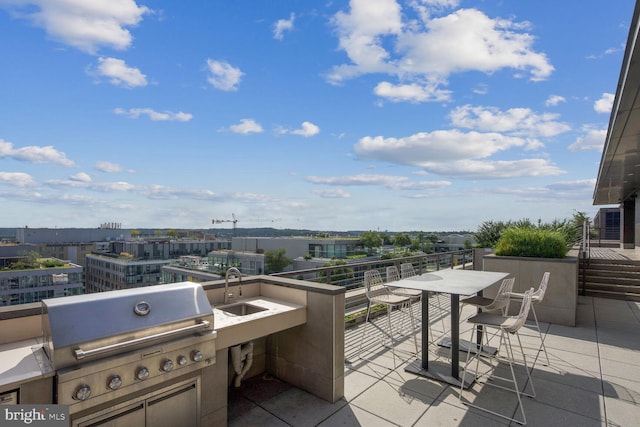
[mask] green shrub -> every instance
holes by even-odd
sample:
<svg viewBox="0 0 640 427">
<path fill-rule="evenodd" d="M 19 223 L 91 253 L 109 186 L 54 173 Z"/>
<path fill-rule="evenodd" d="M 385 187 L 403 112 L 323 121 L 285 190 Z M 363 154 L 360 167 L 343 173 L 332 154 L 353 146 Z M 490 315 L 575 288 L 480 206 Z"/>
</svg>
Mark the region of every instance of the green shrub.
<svg viewBox="0 0 640 427">
<path fill-rule="evenodd" d="M 563 258 L 566 254 L 568 250 L 566 241 L 564 236 L 561 232 L 546 230 L 526 228 L 507 228 L 502 233 L 500 238 L 495 247 L 495 254 L 503 256 L 538 257 L 547 258 Z"/>
</svg>

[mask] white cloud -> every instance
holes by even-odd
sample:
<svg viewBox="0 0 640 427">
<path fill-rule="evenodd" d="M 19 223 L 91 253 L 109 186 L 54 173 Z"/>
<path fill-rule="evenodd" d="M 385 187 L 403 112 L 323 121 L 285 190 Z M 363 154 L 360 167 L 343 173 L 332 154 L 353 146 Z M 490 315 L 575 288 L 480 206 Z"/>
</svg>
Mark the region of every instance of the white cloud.
<svg viewBox="0 0 640 427">
<path fill-rule="evenodd" d="M 138 6 L 134 0 L 5 0 L 0 3 L 8 6 L 18 17 L 27 19 L 36 26 L 44 28 L 48 35 L 54 39 L 88 53 L 94 53 L 102 46 L 119 50 L 124 50 L 130 46 L 133 38 L 127 27 L 136 26 L 142 19 L 145 14 L 152 13 L 146 6 Z"/>
<path fill-rule="evenodd" d="M 70 177 L 70 180 L 85 183 L 89 183 L 92 181 L 91 177 L 87 173 L 81 172 Z"/>
<path fill-rule="evenodd" d="M 413 190 L 420 189 L 439 188 L 451 185 L 450 181 L 431 181 L 411 182 L 407 177 L 401 176 L 382 175 L 374 174 L 358 174 L 360 175 L 342 176 L 329 176 L 325 177 L 315 176 L 310 176 L 306 177 L 306 181 L 316 184 L 320 184 L 336 186 L 382 186 L 390 189 L 399 190 Z"/>
<path fill-rule="evenodd" d="M 564 97 L 557 95 L 550 95 L 545 102 L 545 106 L 556 106 L 562 103 L 566 102 L 566 100 Z"/>
<path fill-rule="evenodd" d="M 493 188 L 491 192 L 497 194 L 504 194 L 517 196 L 526 201 L 538 202 L 548 200 L 561 200 L 566 201 L 567 199 L 576 200 L 582 200 L 591 196 L 596 183 L 596 179 L 585 179 L 572 181 L 560 182 L 541 187 L 519 187 L 511 188 L 503 187 Z"/>
<path fill-rule="evenodd" d="M 614 98 L 614 94 L 608 93 L 603 93 L 600 99 L 595 102 L 593 107 L 596 112 L 601 113 L 610 114 L 613 106 Z"/>
<path fill-rule="evenodd" d="M 230 126 L 230 130 L 235 133 L 244 134 L 258 133 L 262 133 L 263 129 L 261 125 L 252 119 L 245 118 L 241 119 L 239 124 Z"/>
<path fill-rule="evenodd" d="M 492 19 L 477 9 L 460 9 L 443 17 L 431 18 L 429 9 L 439 10 L 457 5 L 456 1 L 413 1 L 409 4 L 420 15 L 421 23 L 411 19 L 396 0 L 351 0 L 349 12 L 340 11 L 334 16 L 332 22 L 337 31 L 340 49 L 344 50 L 351 62 L 333 67 L 327 77 L 330 83 L 338 83 L 365 74 L 381 73 L 397 77 L 398 83 L 386 83 L 377 89 L 382 94 L 388 93 L 394 101 L 440 100 L 438 96 L 426 97 L 417 90 L 425 81 L 435 85 L 424 93 L 438 93 L 439 87 L 447 84 L 450 74 L 477 71 L 489 74 L 509 67 L 520 74 L 527 73 L 532 81 L 544 80 L 555 70 L 544 53 L 537 52 L 533 47 L 535 39 L 528 31 L 530 26 L 527 22 L 517 22 L 507 19 Z"/>
<path fill-rule="evenodd" d="M 498 133 L 461 132 L 457 130 L 441 130 L 428 133 L 422 132 L 402 138 L 362 137 L 354 147 L 355 153 L 361 158 L 419 167 L 430 173 L 447 176 L 478 178 L 504 178 L 509 177 L 553 175 L 564 172 L 544 159 L 522 159 L 514 161 L 501 161 L 483 160 L 499 152 L 503 152 L 514 148 L 529 148 L 535 145 L 535 141 L 513 136 L 508 136 Z"/>
<path fill-rule="evenodd" d="M 122 172 L 123 170 L 122 166 L 118 164 L 113 163 L 106 161 L 100 161 L 95 164 L 95 168 L 100 171 L 102 172 L 109 173 L 115 173 Z"/>
<path fill-rule="evenodd" d="M 225 61 L 219 61 L 211 59 L 207 59 L 207 64 L 209 75 L 207 79 L 210 84 L 215 88 L 225 91 L 237 91 L 241 79 L 244 74 L 239 68 L 234 67 Z"/>
<path fill-rule="evenodd" d="M 394 102 L 413 102 L 415 103 L 431 101 L 448 101 L 451 97 L 451 91 L 440 89 L 437 84 L 420 84 L 416 83 L 406 84 L 400 84 L 396 85 L 392 83 L 384 81 L 377 84 L 373 92 L 378 96 Z"/>
<path fill-rule="evenodd" d="M 606 129 L 596 129 L 590 126 L 585 126 L 582 130 L 583 134 L 577 138 L 573 143 L 568 146 L 568 150 L 573 152 L 578 151 L 602 151 L 605 142 L 607 131 Z"/>
<path fill-rule="evenodd" d="M 89 69 L 89 73 L 100 77 L 106 77 L 112 85 L 129 88 L 142 87 L 146 86 L 147 84 L 146 76 L 140 72 L 137 68 L 128 66 L 124 60 L 108 57 L 100 57 L 98 60 L 98 64 L 96 70 Z"/>
<path fill-rule="evenodd" d="M 193 115 L 188 113 L 178 112 L 177 113 L 169 111 L 158 112 L 150 108 L 132 108 L 128 110 L 117 108 L 113 110 L 115 114 L 122 115 L 132 118 L 137 118 L 144 115 L 153 121 L 174 121 L 185 122 L 190 121 L 193 117 Z"/>
<path fill-rule="evenodd" d="M 320 128 L 316 125 L 310 122 L 306 121 L 302 123 L 302 125 L 300 129 L 292 130 L 291 133 L 296 135 L 300 135 L 305 137 L 309 137 L 317 135 L 320 132 Z"/>
<path fill-rule="evenodd" d="M 456 177 L 471 179 L 502 179 L 522 177 L 530 177 L 551 176 L 566 173 L 562 169 L 552 164 L 547 159 L 528 159 L 508 161 L 491 161 L 487 160 L 481 161 L 470 159 L 459 160 L 448 163 L 438 162 L 426 162 L 422 165 L 424 169 L 432 173 L 445 176 Z"/>
<path fill-rule="evenodd" d="M 30 187 L 36 184 L 33 178 L 28 174 L 20 172 L 4 172 L 0 171 L 0 183 L 6 184 L 18 187 Z"/>
<path fill-rule="evenodd" d="M 518 135 L 549 137 L 555 136 L 570 130 L 570 126 L 556 120 L 559 116 L 555 114 L 537 114 L 527 108 L 513 108 L 503 111 L 493 107 L 464 105 L 454 109 L 449 114 L 451 121 L 454 126 L 492 132 L 503 132 Z"/>
<path fill-rule="evenodd" d="M 323 198 L 350 198 L 351 196 L 349 193 L 341 189 L 329 189 L 325 190 L 313 190 L 312 192 Z"/>
<path fill-rule="evenodd" d="M 0 158 L 5 157 L 12 158 L 16 160 L 29 162 L 32 163 L 51 163 L 61 165 L 67 167 L 71 167 L 75 166 L 75 163 L 66 157 L 66 154 L 57 150 L 52 146 L 28 146 L 17 149 L 14 148 L 12 143 L 4 140 L 0 138 Z"/>
<path fill-rule="evenodd" d="M 278 40 L 283 40 L 284 34 L 285 31 L 289 31 L 293 30 L 293 27 L 295 18 L 295 14 L 291 12 L 289 19 L 280 19 L 274 24 L 273 37 Z"/>
<path fill-rule="evenodd" d="M 488 157 L 500 151 L 504 151 L 514 147 L 526 146 L 527 141 L 521 138 L 507 136 L 497 133 L 461 132 L 457 130 L 441 130 L 428 133 L 422 132 L 402 138 L 385 138 L 381 136 L 361 138 L 354 148 L 357 155 L 364 158 L 386 161 L 401 164 L 419 166 L 429 161 L 448 162 L 460 159 L 483 158 Z"/>
</svg>

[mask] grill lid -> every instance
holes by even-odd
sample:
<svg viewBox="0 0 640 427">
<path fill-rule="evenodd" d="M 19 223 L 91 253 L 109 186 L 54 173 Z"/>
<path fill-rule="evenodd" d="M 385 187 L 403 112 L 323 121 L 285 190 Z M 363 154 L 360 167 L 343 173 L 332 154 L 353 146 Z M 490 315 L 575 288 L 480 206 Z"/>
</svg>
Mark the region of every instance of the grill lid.
<svg viewBox="0 0 640 427">
<path fill-rule="evenodd" d="M 61 369 L 61 364 L 67 366 L 89 355 L 109 354 L 145 345 L 145 339 L 161 340 L 165 337 L 173 337 L 176 333 L 193 333 L 195 324 L 202 331 L 211 331 L 213 327 L 213 312 L 202 286 L 191 281 L 171 284 L 49 299 L 43 300 L 43 329 L 45 337 L 45 348 L 53 362 L 55 351 L 57 360 L 54 366 Z M 104 350 L 105 346 L 111 347 L 104 351 L 92 351 L 99 347 Z M 131 346 L 122 346 L 123 343 L 131 343 Z"/>
</svg>

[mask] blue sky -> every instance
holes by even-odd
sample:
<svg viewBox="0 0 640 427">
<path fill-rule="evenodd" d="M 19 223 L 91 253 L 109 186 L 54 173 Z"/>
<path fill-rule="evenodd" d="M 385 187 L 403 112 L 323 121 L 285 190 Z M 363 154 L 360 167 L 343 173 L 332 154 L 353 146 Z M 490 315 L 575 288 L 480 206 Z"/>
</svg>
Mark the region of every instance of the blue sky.
<svg viewBox="0 0 640 427">
<path fill-rule="evenodd" d="M 95 227 L 104 222 L 119 222 L 123 227 L 209 228 L 212 220 L 237 218 L 239 227 L 307 228 L 319 230 L 475 230 L 485 220 L 527 219 L 547 221 L 571 217 L 577 209 L 593 217 L 592 195 L 634 4 L 632 0 L 494 1 L 432 0 L 272 1 L 0 0 L 0 95 L 0 227 Z"/>
</svg>

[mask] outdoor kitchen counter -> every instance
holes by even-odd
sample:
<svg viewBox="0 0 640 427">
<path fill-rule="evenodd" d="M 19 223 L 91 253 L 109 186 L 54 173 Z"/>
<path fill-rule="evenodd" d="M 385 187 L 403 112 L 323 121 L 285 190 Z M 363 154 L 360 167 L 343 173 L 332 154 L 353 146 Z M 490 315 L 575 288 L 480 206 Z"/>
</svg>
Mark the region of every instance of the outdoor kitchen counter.
<svg viewBox="0 0 640 427">
<path fill-rule="evenodd" d="M 34 338 L 0 345 L 0 391 L 16 388 L 22 384 L 30 381 L 48 377 L 52 377 L 54 373 L 38 339 Z"/>
<path fill-rule="evenodd" d="M 237 300 L 226 306 L 243 303 L 259 307 L 266 310 L 244 315 L 236 315 L 228 313 L 220 309 L 220 305 L 213 306 L 214 318 L 214 328 L 217 332 L 216 348 L 220 349 L 229 347 L 300 325 L 305 324 L 307 320 L 307 308 L 303 305 L 261 296 Z"/>
</svg>

